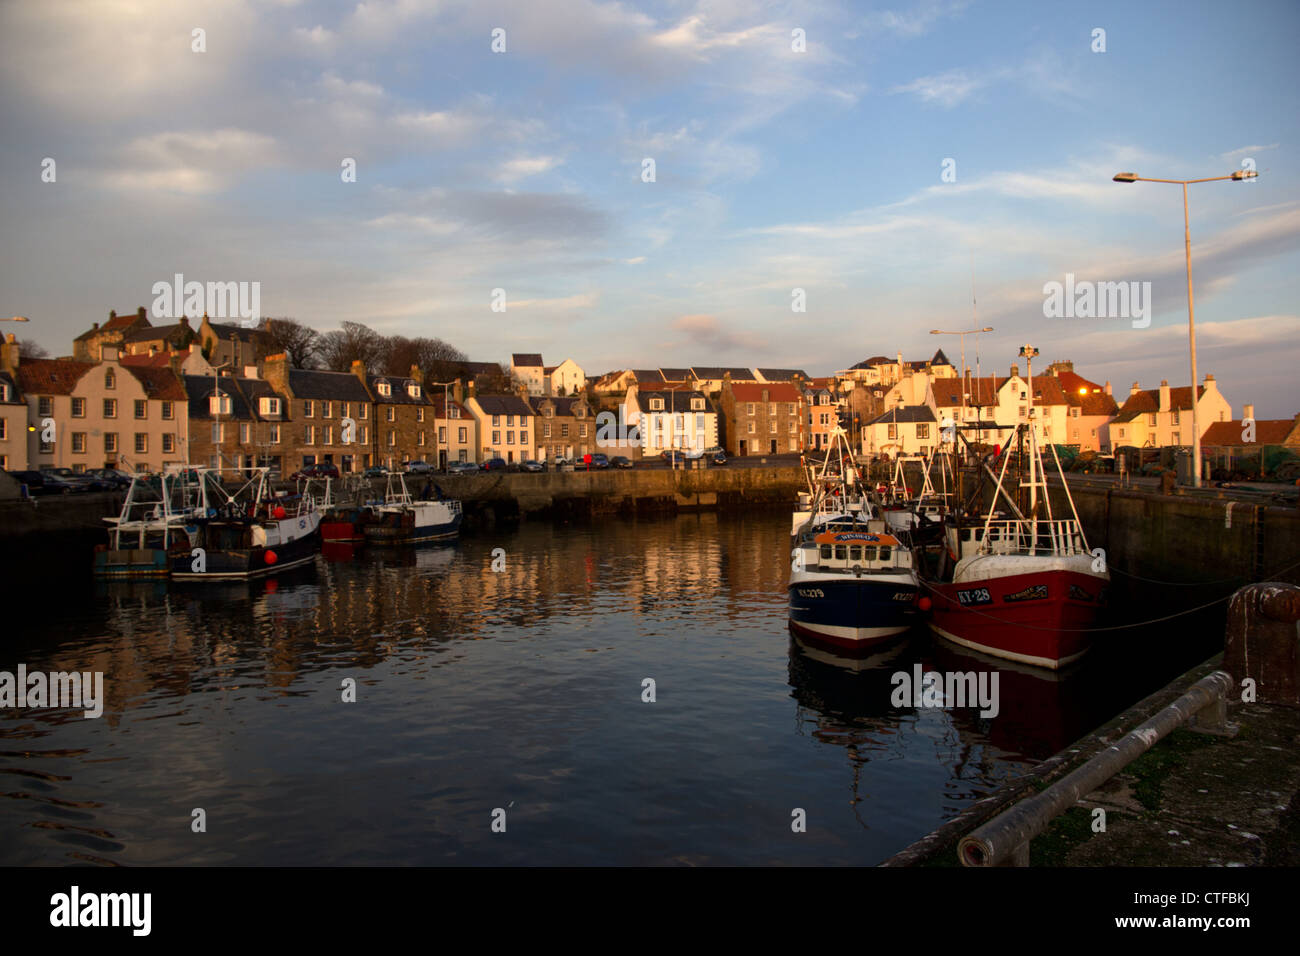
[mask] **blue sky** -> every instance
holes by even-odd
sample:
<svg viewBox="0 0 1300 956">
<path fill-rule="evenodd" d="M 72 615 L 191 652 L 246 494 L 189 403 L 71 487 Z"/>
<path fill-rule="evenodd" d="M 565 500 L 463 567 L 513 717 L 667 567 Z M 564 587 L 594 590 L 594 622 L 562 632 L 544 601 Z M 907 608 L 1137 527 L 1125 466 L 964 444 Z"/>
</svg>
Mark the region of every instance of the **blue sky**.
<svg viewBox="0 0 1300 956">
<path fill-rule="evenodd" d="M 1295 161 L 1297 3 L 1035 3 L 487 2 L 244 0 L 210 4 L 109 0 L 92 4 L 32 0 L 0 6 L 0 205 L 4 218 L 0 314 L 32 317 L 24 331 L 58 355 L 93 321 L 152 302 L 151 285 L 178 272 L 195 281 L 260 281 L 263 315 L 291 315 L 324 331 L 352 319 L 391 333 L 439 335 L 481 361 L 538 350 L 552 363 L 571 356 L 592 374 L 623 366 L 748 364 L 798 366 L 821 375 L 878 353 L 926 357 L 940 344 L 956 362 L 960 348 L 927 330 L 970 327 L 972 267 L 981 323 L 997 328 L 978 343 L 982 369 L 1005 371 L 1023 341 L 1126 394 L 1130 382 L 1185 384 L 1189 376 L 1179 187 L 1110 182 L 1121 169 L 1163 179 L 1223 175 L 1254 159 L 1258 182 L 1197 184 L 1190 192 L 1200 372 L 1214 372 L 1237 415 L 1251 401 L 1262 418 L 1298 413 L 1300 200 Z M 1152 282 L 1154 321 L 1143 330 L 1122 319 L 1045 319 L 1043 283 L 1079 279 Z M 357 183 L 340 181 L 343 158 L 357 160 Z M 57 182 L 40 181 L 42 158 L 56 159 Z M 490 311 L 492 289 L 506 289 L 507 312 Z M 805 289 L 807 312 L 791 312 L 792 289 Z M 641 181 L 643 158 L 656 160 L 656 182 Z M 490 50 L 495 27 L 505 29 L 506 53 Z M 192 29 L 205 30 L 206 53 L 192 52 Z M 1094 28 L 1105 29 L 1106 52 L 1092 52 Z M 807 52 L 792 51 L 792 30 L 805 31 Z M 955 160 L 956 182 L 940 180 L 946 158 Z"/>
</svg>

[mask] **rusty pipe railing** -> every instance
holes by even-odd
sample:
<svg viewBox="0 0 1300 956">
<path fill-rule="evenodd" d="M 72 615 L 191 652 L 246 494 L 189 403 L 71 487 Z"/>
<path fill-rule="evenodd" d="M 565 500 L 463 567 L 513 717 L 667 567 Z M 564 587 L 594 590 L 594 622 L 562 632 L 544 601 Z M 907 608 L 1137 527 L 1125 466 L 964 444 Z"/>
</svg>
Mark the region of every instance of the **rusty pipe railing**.
<svg viewBox="0 0 1300 956">
<path fill-rule="evenodd" d="M 1235 683 L 1226 671 L 1217 671 L 1199 681 L 1180 697 L 1113 745 L 1044 791 L 1017 804 L 961 839 L 958 845 L 958 856 L 963 866 L 1028 866 L 1030 841 L 1044 831 L 1055 817 L 1074 805 L 1174 730 L 1188 723 L 1205 730 L 1222 730 L 1226 722 L 1226 696 Z"/>
</svg>

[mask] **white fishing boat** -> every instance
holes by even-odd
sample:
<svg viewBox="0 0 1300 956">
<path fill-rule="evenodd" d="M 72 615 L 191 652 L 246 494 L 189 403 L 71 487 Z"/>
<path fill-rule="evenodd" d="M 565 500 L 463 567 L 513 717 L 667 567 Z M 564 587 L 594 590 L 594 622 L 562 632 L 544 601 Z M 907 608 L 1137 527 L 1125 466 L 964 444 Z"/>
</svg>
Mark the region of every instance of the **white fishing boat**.
<svg viewBox="0 0 1300 956">
<path fill-rule="evenodd" d="M 119 516 L 104 519 L 109 525 L 107 543 L 94 548 L 92 573 L 97 577 L 113 578 L 130 577 L 165 577 L 169 575 L 168 552 L 188 521 L 206 514 L 207 506 L 204 484 L 197 472 L 185 467 L 173 467 L 164 472 L 133 475 Z"/>
<path fill-rule="evenodd" d="M 429 484 L 428 490 L 433 497 L 416 499 L 411 496 L 402 473 L 389 471 L 385 496 L 382 502 L 371 505 L 371 517 L 364 525 L 364 536 L 369 543 L 384 545 L 397 545 L 449 539 L 457 537 L 462 518 L 462 508 L 459 500 L 444 497 Z"/>
</svg>

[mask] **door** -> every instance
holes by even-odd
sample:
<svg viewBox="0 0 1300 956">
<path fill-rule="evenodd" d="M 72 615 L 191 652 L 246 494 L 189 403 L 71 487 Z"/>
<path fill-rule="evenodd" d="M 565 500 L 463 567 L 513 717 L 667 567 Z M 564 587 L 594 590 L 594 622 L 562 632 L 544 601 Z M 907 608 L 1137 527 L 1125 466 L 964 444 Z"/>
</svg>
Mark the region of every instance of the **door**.
<svg viewBox="0 0 1300 956">
<path fill-rule="evenodd" d="M 770 443 L 770 454 L 777 454 L 777 440 L 773 439 Z"/>
</svg>

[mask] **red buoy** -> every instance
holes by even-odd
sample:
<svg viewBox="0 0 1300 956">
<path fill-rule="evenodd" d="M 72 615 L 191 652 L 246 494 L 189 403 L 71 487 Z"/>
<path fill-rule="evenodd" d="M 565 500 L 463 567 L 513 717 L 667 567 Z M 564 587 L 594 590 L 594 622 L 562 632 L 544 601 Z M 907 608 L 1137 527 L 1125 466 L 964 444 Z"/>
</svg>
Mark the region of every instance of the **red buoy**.
<svg viewBox="0 0 1300 956">
<path fill-rule="evenodd" d="M 283 506 L 276 506 L 273 514 L 275 519 L 280 520 L 285 518 L 286 512 Z"/>
<path fill-rule="evenodd" d="M 922 596 L 917 603 L 918 608 L 922 611 L 929 611 L 932 605 L 931 599 L 927 596 Z"/>
<path fill-rule="evenodd" d="M 265 562 L 269 565 L 274 565 L 278 559 L 278 555 L 272 550 L 267 550 L 265 553 Z"/>
</svg>

